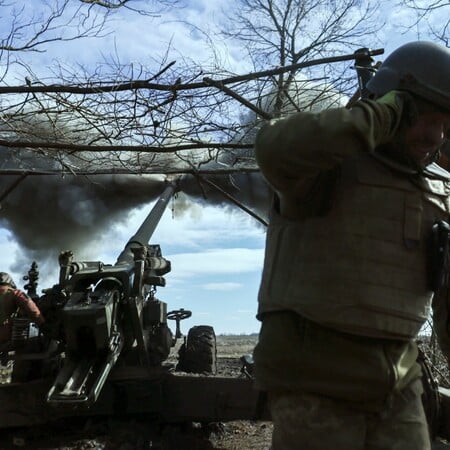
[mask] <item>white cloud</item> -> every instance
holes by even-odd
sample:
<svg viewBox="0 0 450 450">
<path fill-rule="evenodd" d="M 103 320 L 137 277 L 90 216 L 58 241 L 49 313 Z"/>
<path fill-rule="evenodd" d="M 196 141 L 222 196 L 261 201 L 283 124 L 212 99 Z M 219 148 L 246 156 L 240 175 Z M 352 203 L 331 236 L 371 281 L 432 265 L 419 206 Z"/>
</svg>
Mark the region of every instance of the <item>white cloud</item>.
<svg viewBox="0 0 450 450">
<path fill-rule="evenodd" d="M 0 230 L 0 271 L 10 272 L 15 279 L 18 276 L 23 276 L 23 274 L 14 273 L 11 269 L 11 267 L 16 260 L 16 256 L 20 249 L 17 243 L 11 238 L 11 233 L 5 230 Z"/>
<path fill-rule="evenodd" d="M 221 257 L 216 253 L 223 247 L 239 248 L 244 245 L 247 247 L 264 249 L 265 229 L 255 225 L 255 221 L 248 215 L 239 211 L 232 212 L 213 206 L 200 206 L 194 203 L 183 214 L 177 210 L 176 199 L 174 205 L 175 209 L 173 218 L 170 208 L 165 212 L 150 241 L 161 245 L 163 255 L 171 260 L 175 257 L 184 261 L 193 253 L 201 255 L 207 250 L 206 258 Z M 106 263 L 112 263 L 125 245 L 141 224 L 151 209 L 152 203 L 131 212 L 129 217 L 126 221 L 116 224 L 106 231 L 100 239 L 87 246 L 83 257 L 90 259 L 99 259 Z M 203 257 L 197 255 L 196 263 Z M 232 255 L 226 255 L 235 257 L 236 253 Z M 245 260 L 250 257 L 246 255 Z M 211 248 L 216 250 L 211 252 Z"/>
<path fill-rule="evenodd" d="M 223 15 L 222 8 L 226 6 L 223 2 L 213 1 L 189 2 L 188 6 L 179 8 L 175 7 L 165 12 L 158 18 L 154 18 L 120 11 L 115 17 L 113 34 L 111 35 L 109 48 L 103 45 L 102 51 L 104 55 L 117 53 L 122 63 L 135 62 L 136 66 L 140 64 L 153 66 L 155 60 L 160 60 L 166 57 L 168 63 L 172 60 L 181 61 L 185 57 L 194 59 L 196 63 L 208 65 L 212 62 L 213 53 L 217 54 L 222 58 L 229 58 L 228 52 L 224 45 L 211 47 L 208 43 L 208 37 L 217 32 L 216 25 Z"/>
<path fill-rule="evenodd" d="M 241 274 L 251 272 L 260 271 L 262 265 L 264 249 L 232 248 L 225 249 L 220 248 L 216 249 L 209 249 L 199 253 L 181 253 L 166 256 L 172 263 L 173 270 L 171 276 L 171 280 L 189 278 L 193 276 L 206 276 L 232 274 Z"/>
<path fill-rule="evenodd" d="M 213 53 L 218 55 L 222 59 L 231 60 L 236 69 L 239 67 L 239 59 L 235 60 L 231 58 L 224 44 L 211 47 L 206 36 L 212 36 L 220 19 L 223 15 L 222 8 L 230 6 L 218 1 L 189 2 L 185 7 L 170 7 L 155 17 L 137 14 L 123 8 L 114 12 L 102 33 L 103 37 L 94 37 L 68 42 L 53 42 L 47 46 L 46 52 L 38 53 L 28 52 L 27 62 L 37 76 L 49 75 L 59 64 L 76 68 L 100 65 L 105 69 L 109 64 L 133 64 L 137 74 L 141 65 L 155 72 L 159 69 L 159 62 L 166 58 L 167 63 L 174 60 L 180 63 L 183 58 L 193 58 L 197 64 L 207 65 L 212 63 Z M 70 15 L 76 16 L 76 10 L 81 6 L 74 4 L 68 6 L 66 14 L 60 22 L 66 21 Z M 29 11 L 38 14 L 44 11 L 45 7 L 38 7 L 33 4 Z M 148 9 L 148 2 L 141 2 L 141 8 Z M 66 35 L 73 31 L 70 27 L 66 27 Z M 20 5 L 27 5 L 31 2 L 20 1 Z M 197 25 L 199 29 L 192 28 L 189 23 Z M 23 77 L 19 76 L 16 81 L 23 82 Z M 9 20 L 7 9 L 4 16 Z M 93 21 L 95 14 L 91 13 L 90 17 Z M 11 72 L 12 79 L 17 75 Z M 198 31 L 203 28 L 204 33 Z"/>
<path fill-rule="evenodd" d="M 206 290 L 213 291 L 232 291 L 240 288 L 244 286 L 240 283 L 230 282 L 218 282 L 216 283 L 208 283 L 203 285 L 202 288 Z"/>
<path fill-rule="evenodd" d="M 384 45 L 385 53 L 375 59 L 382 61 L 386 59 L 389 54 L 399 47 L 409 42 L 427 38 L 428 34 L 428 27 L 425 20 L 417 23 L 417 16 L 415 11 L 400 3 L 392 6 L 391 2 L 384 1 L 385 20 L 386 24 L 380 32 L 380 38 Z M 428 18 L 430 22 L 438 24 L 441 19 L 438 14 L 431 14 Z M 427 5 L 427 2 L 422 3 Z"/>
</svg>

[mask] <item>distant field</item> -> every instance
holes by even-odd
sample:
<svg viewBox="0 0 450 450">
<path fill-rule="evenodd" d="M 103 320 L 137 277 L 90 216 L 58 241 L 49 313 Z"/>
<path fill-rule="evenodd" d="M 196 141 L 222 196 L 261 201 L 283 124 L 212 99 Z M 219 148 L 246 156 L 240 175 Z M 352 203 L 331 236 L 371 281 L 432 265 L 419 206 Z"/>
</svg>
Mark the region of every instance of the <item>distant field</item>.
<svg viewBox="0 0 450 450">
<path fill-rule="evenodd" d="M 257 334 L 251 334 L 249 335 L 217 335 L 217 349 L 218 357 L 239 357 L 245 354 L 252 354 L 254 348 L 257 342 L 258 336 Z"/>
<path fill-rule="evenodd" d="M 238 335 L 233 335 L 216 335 L 217 351 L 217 358 L 224 360 L 231 360 L 234 358 L 238 361 L 242 355 L 252 354 L 258 338 L 257 334 L 244 335 L 246 334 Z M 178 351 L 183 342 L 183 337 L 177 341 L 177 342 L 174 348 L 172 348 L 168 361 L 175 364 L 178 356 Z"/>
</svg>

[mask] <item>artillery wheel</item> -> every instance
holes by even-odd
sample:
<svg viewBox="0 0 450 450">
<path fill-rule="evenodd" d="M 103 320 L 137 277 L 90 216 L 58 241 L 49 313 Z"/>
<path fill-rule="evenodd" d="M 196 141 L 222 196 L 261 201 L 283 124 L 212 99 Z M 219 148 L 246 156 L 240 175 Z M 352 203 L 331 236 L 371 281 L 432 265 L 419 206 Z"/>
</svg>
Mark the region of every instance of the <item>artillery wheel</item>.
<svg viewBox="0 0 450 450">
<path fill-rule="evenodd" d="M 185 342 L 180 348 L 178 353 L 179 357 L 179 361 L 177 366 L 177 370 L 192 373 L 216 373 L 217 367 L 217 358 L 216 337 L 213 327 L 202 325 L 192 327 L 189 331 Z"/>
</svg>

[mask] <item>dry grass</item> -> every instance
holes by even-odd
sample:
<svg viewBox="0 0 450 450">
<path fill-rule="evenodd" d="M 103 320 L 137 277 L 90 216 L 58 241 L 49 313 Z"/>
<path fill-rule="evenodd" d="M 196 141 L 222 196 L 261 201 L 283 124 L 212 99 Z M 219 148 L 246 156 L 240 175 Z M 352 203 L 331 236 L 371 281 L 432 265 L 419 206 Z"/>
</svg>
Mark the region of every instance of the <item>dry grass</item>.
<svg viewBox="0 0 450 450">
<path fill-rule="evenodd" d="M 217 335 L 217 351 L 218 357 L 225 357 L 229 358 L 234 357 L 238 358 L 246 354 L 252 354 L 258 338 L 257 334 L 252 334 L 248 335 Z"/>
</svg>

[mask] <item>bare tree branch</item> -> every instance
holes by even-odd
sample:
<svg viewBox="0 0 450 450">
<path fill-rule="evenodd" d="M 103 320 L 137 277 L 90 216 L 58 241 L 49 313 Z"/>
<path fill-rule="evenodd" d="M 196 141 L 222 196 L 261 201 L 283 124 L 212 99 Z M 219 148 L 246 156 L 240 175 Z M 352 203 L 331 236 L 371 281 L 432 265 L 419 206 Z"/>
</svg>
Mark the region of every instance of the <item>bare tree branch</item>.
<svg viewBox="0 0 450 450">
<path fill-rule="evenodd" d="M 226 168 L 239 172 L 241 167 L 254 163 L 252 145 L 255 134 L 261 123 L 287 107 L 295 109 L 307 108 L 332 98 L 331 89 L 347 90 L 351 77 L 333 69 L 333 65 L 352 61 L 355 55 L 349 51 L 363 35 L 374 32 L 372 25 L 358 26 L 364 18 L 368 24 L 374 9 L 360 9 L 357 0 L 238 0 L 243 7 L 238 11 L 253 10 L 259 23 L 242 22 L 240 38 L 255 55 L 255 71 L 239 75 L 233 74 L 214 63 L 207 68 L 184 58 L 175 63 L 164 58 L 150 68 L 137 64 L 121 64 L 118 54 L 94 68 L 61 65 L 54 66 L 53 76 L 42 78 L 24 63 L 24 84 L 15 86 L 7 83 L 0 84 L 0 146 L 9 151 L 0 165 L 1 170 L 28 169 L 56 170 L 75 173 L 121 169 L 136 173 L 149 171 L 154 173 Z M 74 24 L 74 10 L 85 14 L 79 34 L 96 32 L 88 19 L 98 17 L 104 20 L 99 30 L 106 31 L 105 25 L 113 11 L 131 7 L 131 1 L 79 0 L 76 9 L 70 9 L 68 0 L 56 1 L 55 8 L 45 21 L 42 29 L 25 40 L 20 33 L 32 31 L 23 20 L 23 13 L 17 11 L 10 35 L 10 42 L 22 43 L 22 49 L 45 48 L 52 40 L 68 37 L 59 33 L 62 17 L 69 24 Z M 32 160 L 37 155 L 43 163 L 32 168 L 10 152 L 17 149 Z M 320 16 L 318 31 L 310 36 L 309 21 Z M 308 98 L 299 106 L 298 92 L 308 92 Z M 299 71 L 315 69 L 304 77 L 296 78 Z M 274 91 L 277 97 L 275 108 L 269 99 Z M 151 3 L 165 6 L 173 2 L 168 1 Z M 380 55 L 384 50 L 372 50 L 372 55 Z"/>
<path fill-rule="evenodd" d="M 175 175 L 182 174 L 198 176 L 221 175 L 227 175 L 239 173 L 260 173 L 259 167 L 253 166 L 243 166 L 227 168 L 223 167 L 219 167 L 212 169 L 164 169 L 164 171 L 148 169 L 134 171 L 129 169 L 113 167 L 102 170 L 34 170 L 12 169 L 0 169 L 0 175 L 5 176 L 19 176 L 24 179 L 27 176 L 65 176 L 69 175 L 78 176 L 123 175 L 145 175 L 162 174 Z"/>
<path fill-rule="evenodd" d="M 21 86 L 0 86 L 0 94 L 41 93 L 62 93 L 85 94 L 94 94 L 145 89 L 150 90 L 174 92 L 185 90 L 189 90 L 200 89 L 212 85 L 226 85 L 289 72 L 294 72 L 300 69 L 323 64 L 354 60 L 355 54 L 347 54 L 331 57 L 326 57 L 265 70 L 242 75 L 235 76 L 224 78 L 220 80 L 213 80 L 208 77 L 204 77 L 203 81 L 192 83 L 183 83 L 165 84 L 153 83 L 147 80 L 132 80 L 125 83 L 112 84 L 102 81 L 95 83 L 91 82 L 86 85 L 62 85 L 58 84 L 44 85 L 37 85 L 28 83 Z M 384 49 L 376 49 L 368 52 L 370 56 L 380 55 L 384 53 Z M 160 73 L 151 78 L 155 78 L 161 74 L 171 66 L 169 65 Z M 176 64 L 173 61 L 171 65 Z"/>
<path fill-rule="evenodd" d="M 0 146 L 11 148 L 42 149 L 59 149 L 71 152 L 78 152 L 87 151 L 92 153 L 109 151 L 114 152 L 129 152 L 138 151 L 144 153 L 172 153 L 187 150 L 212 149 L 248 149 L 253 147 L 253 144 L 233 143 L 199 143 L 159 147 L 130 146 L 122 145 L 113 146 L 109 145 L 102 146 L 60 143 L 56 142 L 40 142 L 12 141 L 4 140 L 0 139 Z"/>
</svg>

